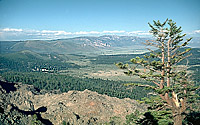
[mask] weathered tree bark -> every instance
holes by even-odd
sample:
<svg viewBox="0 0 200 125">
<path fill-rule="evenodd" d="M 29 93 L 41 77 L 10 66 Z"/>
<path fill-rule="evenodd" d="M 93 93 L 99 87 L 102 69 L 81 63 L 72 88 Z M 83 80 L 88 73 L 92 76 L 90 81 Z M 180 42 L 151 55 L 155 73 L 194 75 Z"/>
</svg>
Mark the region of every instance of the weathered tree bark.
<svg viewBox="0 0 200 125">
<path fill-rule="evenodd" d="M 174 125 L 182 125 L 183 117 L 181 114 L 181 112 L 177 109 L 176 108 L 175 111 L 173 111 L 174 118 L 173 116 Z"/>
</svg>

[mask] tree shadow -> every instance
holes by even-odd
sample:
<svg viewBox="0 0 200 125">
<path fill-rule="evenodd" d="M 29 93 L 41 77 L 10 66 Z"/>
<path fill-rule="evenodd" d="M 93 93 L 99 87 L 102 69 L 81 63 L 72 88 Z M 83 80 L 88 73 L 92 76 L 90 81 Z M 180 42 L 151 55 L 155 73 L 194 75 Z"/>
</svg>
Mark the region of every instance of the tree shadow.
<svg viewBox="0 0 200 125">
<path fill-rule="evenodd" d="M 37 112 L 46 112 L 47 110 L 47 108 L 43 106 L 34 111 Z"/>
<path fill-rule="evenodd" d="M 184 124 L 191 125 L 199 125 L 200 123 L 200 112 L 196 112 L 194 111 L 192 112 L 187 115 L 186 116 L 184 120 Z"/>
<path fill-rule="evenodd" d="M 158 125 L 158 120 L 156 120 L 154 116 L 149 112 L 147 112 L 144 114 L 144 118 L 143 118 L 138 122 L 142 125 Z"/>
<path fill-rule="evenodd" d="M 4 114 L 4 110 L 1 106 L 0 109 L 0 113 Z"/>
<path fill-rule="evenodd" d="M 42 118 L 40 113 L 42 112 L 46 112 L 47 110 L 47 108 L 43 106 L 34 111 L 26 111 L 22 110 L 17 107 L 13 105 L 12 104 L 12 109 L 10 110 L 17 110 L 17 111 L 26 115 L 35 115 L 33 114 L 37 115 L 38 120 L 40 120 L 43 124 L 48 125 L 53 125 L 51 121 L 47 119 L 44 119 Z"/>
<path fill-rule="evenodd" d="M 14 85 L 15 85 L 15 83 L 11 83 L 0 81 L 0 84 L 5 91 L 6 89 L 6 93 L 10 93 L 12 91 L 16 91 L 17 90 Z"/>
</svg>

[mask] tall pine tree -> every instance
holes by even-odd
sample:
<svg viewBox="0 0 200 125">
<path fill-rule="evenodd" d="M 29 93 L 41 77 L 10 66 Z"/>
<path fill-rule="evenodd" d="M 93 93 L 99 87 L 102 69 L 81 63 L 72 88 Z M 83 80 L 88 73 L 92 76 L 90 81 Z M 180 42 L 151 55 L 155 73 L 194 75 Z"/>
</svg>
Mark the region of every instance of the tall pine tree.
<svg viewBox="0 0 200 125">
<path fill-rule="evenodd" d="M 175 125 L 182 125 L 182 122 L 185 116 L 186 110 L 191 107 L 192 98 L 196 89 L 193 85 L 191 81 L 189 80 L 189 76 L 187 72 L 187 66 L 180 68 L 181 67 L 176 65 L 181 61 L 190 56 L 189 52 L 191 49 L 185 47 L 192 38 L 185 40 L 183 39 L 186 34 L 182 34 L 182 30 L 181 27 L 177 27 L 175 22 L 167 19 L 163 24 L 159 21 L 153 21 L 153 25 L 149 23 L 151 30 L 150 32 L 154 35 L 154 40 L 149 40 L 144 43 L 151 47 L 147 49 L 151 52 L 151 53 L 143 58 L 137 57 L 130 60 L 134 65 L 130 65 L 121 63 L 115 64 L 120 68 L 126 70 L 124 73 L 128 75 L 134 75 L 139 77 L 145 80 L 153 83 L 155 85 L 143 84 L 139 84 L 131 83 L 127 85 L 132 85 L 150 88 L 154 90 L 159 96 L 160 100 L 159 106 L 154 106 L 156 107 L 156 111 L 169 109 L 172 113 L 173 121 Z M 143 68 L 139 67 L 140 64 Z"/>
</svg>

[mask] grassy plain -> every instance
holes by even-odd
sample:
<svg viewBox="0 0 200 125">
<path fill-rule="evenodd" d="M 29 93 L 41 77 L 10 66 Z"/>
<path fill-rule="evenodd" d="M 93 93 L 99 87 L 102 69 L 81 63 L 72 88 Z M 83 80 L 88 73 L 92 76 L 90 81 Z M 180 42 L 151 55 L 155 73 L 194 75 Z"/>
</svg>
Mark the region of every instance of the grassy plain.
<svg viewBox="0 0 200 125">
<path fill-rule="evenodd" d="M 66 56 L 70 58 L 71 59 L 65 62 L 72 63 L 76 64 L 80 66 L 81 66 L 81 68 L 73 69 L 75 68 L 70 68 L 66 70 L 61 70 L 59 73 L 73 76 L 94 78 L 99 78 L 107 80 L 124 81 L 140 81 L 142 80 L 137 77 L 133 76 L 132 77 L 125 75 L 123 70 L 119 69 L 115 66 L 115 63 L 121 62 L 125 63 L 129 63 L 131 58 L 135 57 L 136 56 L 132 54 L 141 54 L 147 52 L 144 48 L 135 49 L 131 47 L 126 47 L 128 48 L 117 48 L 110 50 L 103 51 L 100 55 L 100 53 L 96 55 L 95 54 L 79 55 L 74 54 L 68 55 Z"/>
</svg>

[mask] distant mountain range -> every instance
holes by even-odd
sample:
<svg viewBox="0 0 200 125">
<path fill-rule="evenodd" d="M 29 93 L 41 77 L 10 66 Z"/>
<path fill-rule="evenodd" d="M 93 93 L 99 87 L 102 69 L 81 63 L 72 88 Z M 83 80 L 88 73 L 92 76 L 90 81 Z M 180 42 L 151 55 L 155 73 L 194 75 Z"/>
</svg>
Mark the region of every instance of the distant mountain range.
<svg viewBox="0 0 200 125">
<path fill-rule="evenodd" d="M 103 35 L 105 36 L 95 37 L 78 37 L 65 39 L 49 40 L 37 40 L 17 41 L 2 41 L 0 42 L 1 46 L 1 53 L 6 53 L 19 51 L 28 50 L 41 53 L 52 53 L 52 52 L 65 54 L 90 52 L 99 51 L 103 49 L 110 49 L 116 47 L 123 47 L 139 45 L 146 40 L 147 40 L 147 38 L 143 38 L 130 36 L 119 36 Z"/>
<path fill-rule="evenodd" d="M 118 47 L 124 48 L 129 47 L 133 47 L 133 48 L 137 46 L 144 47 L 143 42 L 150 39 L 150 38 L 137 37 L 133 36 L 127 36 L 107 35 L 103 35 L 105 36 L 93 37 L 89 36 L 81 37 L 70 38 L 66 39 L 48 40 L 37 40 L 17 41 L 0 41 L 0 45 L 1 49 L 0 52 L 3 53 L 17 52 L 18 51 L 28 50 L 39 53 L 51 53 L 70 54 L 85 53 L 90 52 L 94 52 L 111 49 Z M 195 37 L 191 42 L 190 46 L 193 47 L 200 47 L 200 39 L 199 37 Z"/>
</svg>

